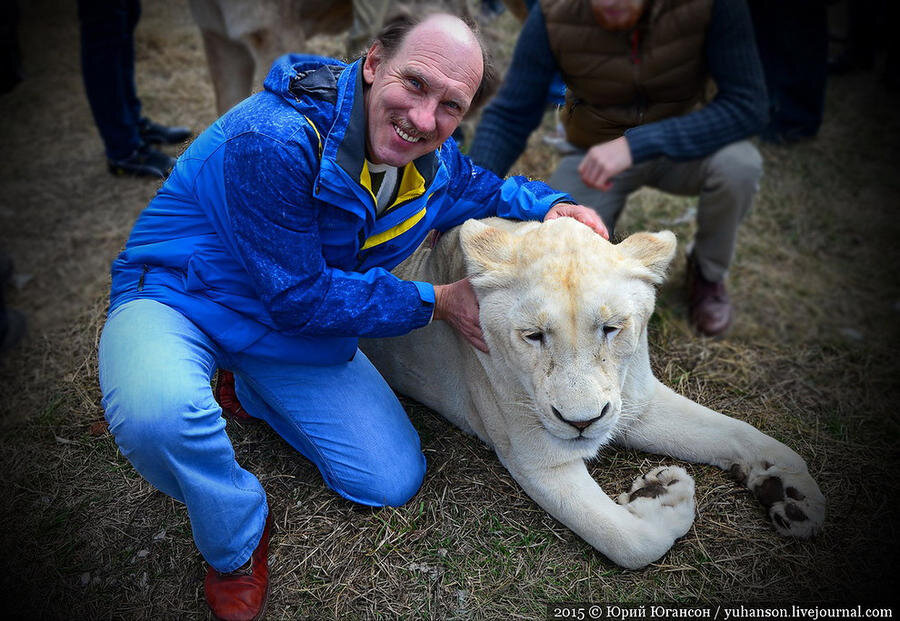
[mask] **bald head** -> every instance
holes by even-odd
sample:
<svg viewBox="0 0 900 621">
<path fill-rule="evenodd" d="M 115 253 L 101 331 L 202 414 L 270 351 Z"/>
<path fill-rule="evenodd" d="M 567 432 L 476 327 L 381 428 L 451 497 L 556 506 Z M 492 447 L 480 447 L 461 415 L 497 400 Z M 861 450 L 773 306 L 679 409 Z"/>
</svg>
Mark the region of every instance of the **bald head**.
<svg viewBox="0 0 900 621">
<path fill-rule="evenodd" d="M 465 61 L 470 57 L 478 56 L 480 65 L 480 60 L 483 53 L 480 41 L 470 27 L 461 19 L 457 16 L 445 13 L 436 13 L 427 16 L 418 24 L 413 27 L 404 39 L 404 43 L 408 43 L 414 40 L 419 41 L 440 41 L 455 51 L 466 54 Z"/>
<path fill-rule="evenodd" d="M 402 42 L 397 53 L 410 55 L 417 52 L 431 59 L 435 66 L 441 64 L 454 65 L 460 75 L 458 78 L 473 85 L 473 98 L 482 80 L 484 60 L 481 46 L 474 34 L 464 22 L 456 16 L 445 14 L 436 14 L 430 16 L 410 30 Z"/>
<path fill-rule="evenodd" d="M 425 16 L 420 23 L 414 25 L 408 35 L 412 36 L 415 31 L 421 37 L 441 37 L 446 41 L 458 46 L 466 48 L 481 54 L 481 44 L 471 28 L 458 16 L 446 13 L 434 13 Z"/>
</svg>

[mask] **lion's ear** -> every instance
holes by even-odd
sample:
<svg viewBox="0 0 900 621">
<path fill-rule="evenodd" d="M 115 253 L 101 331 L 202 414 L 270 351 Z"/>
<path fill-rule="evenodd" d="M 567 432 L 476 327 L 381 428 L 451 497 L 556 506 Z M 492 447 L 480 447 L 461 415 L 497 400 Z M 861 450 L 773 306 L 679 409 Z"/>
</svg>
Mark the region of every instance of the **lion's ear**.
<svg viewBox="0 0 900 621">
<path fill-rule="evenodd" d="M 670 231 L 662 231 L 658 233 L 639 232 L 630 236 L 617 245 L 622 252 L 635 259 L 647 269 L 641 271 L 640 276 L 658 285 L 665 279 L 666 272 L 675 254 L 677 243 L 675 235 Z"/>
<path fill-rule="evenodd" d="M 479 220 L 470 219 L 461 226 L 460 233 L 460 243 L 465 259 L 468 275 L 477 277 L 491 275 L 496 276 L 505 275 L 509 273 L 514 243 L 513 236 L 506 231 L 485 224 Z"/>
</svg>

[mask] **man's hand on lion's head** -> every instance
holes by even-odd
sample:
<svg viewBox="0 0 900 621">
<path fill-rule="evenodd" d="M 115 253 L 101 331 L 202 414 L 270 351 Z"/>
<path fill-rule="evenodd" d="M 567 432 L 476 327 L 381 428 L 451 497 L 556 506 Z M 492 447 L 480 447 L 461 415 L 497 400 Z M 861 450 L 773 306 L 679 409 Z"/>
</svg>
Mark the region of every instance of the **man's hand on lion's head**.
<svg viewBox="0 0 900 621">
<path fill-rule="evenodd" d="M 435 285 L 435 302 L 434 319 L 446 321 L 464 338 L 476 348 L 485 353 L 489 353 L 480 324 L 479 315 L 479 304 L 473 288 L 467 277 L 446 285 Z"/>
<path fill-rule="evenodd" d="M 563 203 L 556 203 L 547 213 L 544 218 L 544 222 L 561 217 L 570 217 L 586 225 L 604 238 L 608 240 L 609 236 L 608 230 L 602 220 L 596 212 L 588 207 L 579 204 Z"/>
</svg>

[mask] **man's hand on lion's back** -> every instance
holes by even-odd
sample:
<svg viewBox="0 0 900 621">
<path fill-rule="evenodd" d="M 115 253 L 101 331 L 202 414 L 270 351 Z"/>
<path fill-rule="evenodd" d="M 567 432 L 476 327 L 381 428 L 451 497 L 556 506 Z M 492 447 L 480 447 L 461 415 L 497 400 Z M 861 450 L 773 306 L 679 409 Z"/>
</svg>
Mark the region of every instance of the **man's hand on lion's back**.
<svg viewBox="0 0 900 621">
<path fill-rule="evenodd" d="M 435 304 L 434 319 L 445 321 L 470 343 L 482 352 L 489 353 L 479 321 L 479 305 L 473 288 L 467 277 L 450 284 L 435 286 Z"/>
<path fill-rule="evenodd" d="M 592 209 L 583 205 L 567 203 L 556 203 L 547 213 L 544 218 L 544 222 L 550 220 L 561 217 L 570 217 L 586 225 L 604 238 L 608 240 L 609 236 L 608 230 L 599 215 Z"/>
</svg>

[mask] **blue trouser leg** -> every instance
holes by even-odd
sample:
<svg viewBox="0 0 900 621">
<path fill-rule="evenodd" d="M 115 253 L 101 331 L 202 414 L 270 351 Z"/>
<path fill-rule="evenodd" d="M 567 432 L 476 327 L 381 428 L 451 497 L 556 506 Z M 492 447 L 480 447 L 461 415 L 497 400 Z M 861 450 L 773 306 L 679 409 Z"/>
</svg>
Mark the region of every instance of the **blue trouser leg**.
<svg viewBox="0 0 900 621">
<path fill-rule="evenodd" d="M 230 571 L 246 561 L 261 536 L 267 509 L 265 495 L 257 479 L 238 465 L 209 383 L 216 366 L 234 369 L 238 383 L 238 395 L 247 412 L 264 419 L 295 448 L 316 464 L 327 484 L 347 499 L 373 506 L 404 504 L 419 489 L 426 469 L 417 434 L 390 388 L 360 351 L 349 363 L 326 367 L 291 365 L 244 356 L 223 354 L 203 332 L 177 311 L 152 300 L 135 300 L 116 309 L 108 317 L 99 346 L 100 380 L 107 421 L 120 449 L 142 476 L 163 492 L 187 504 L 196 545 L 208 562 L 219 571 Z"/>
<path fill-rule="evenodd" d="M 289 443 L 317 466 L 327 485 L 350 501 L 372 506 L 399 506 L 408 501 L 421 486 L 426 466 L 418 435 L 398 400 L 385 381 L 361 351 L 357 350 L 354 359 L 342 365 L 326 366 L 288 365 L 239 356 L 235 357 L 234 371 L 238 398 L 247 412 L 265 420 Z"/>
<path fill-rule="evenodd" d="M 140 4 L 138 0 L 78 0 L 78 10 L 81 33 L 81 53 L 83 80 L 87 96 L 95 121 L 104 143 L 107 157 L 116 159 L 125 157 L 140 146 L 139 123 L 141 118 L 140 103 L 136 93 L 134 70 L 134 31 L 140 15 Z"/>
<path fill-rule="evenodd" d="M 142 119 L 140 99 L 137 94 L 135 74 L 135 53 L 134 34 L 141 16 L 141 7 L 140 0 L 126 0 L 128 9 L 127 22 L 130 43 L 125 50 L 125 57 L 123 65 L 126 70 L 124 83 L 128 86 L 125 91 L 127 105 L 132 119 L 137 119 L 138 125 Z"/>
<path fill-rule="evenodd" d="M 210 379 L 220 361 L 216 347 L 204 333 L 177 311 L 152 300 L 135 300 L 114 310 L 107 319 L 99 346 L 99 367 L 104 409 L 110 430 L 123 454 L 148 481 L 163 492 L 186 504 L 197 548 L 208 562 L 219 571 L 231 571 L 247 560 L 259 541 L 268 511 L 265 494 L 257 478 L 237 464 L 219 407 L 212 395 Z"/>
</svg>

